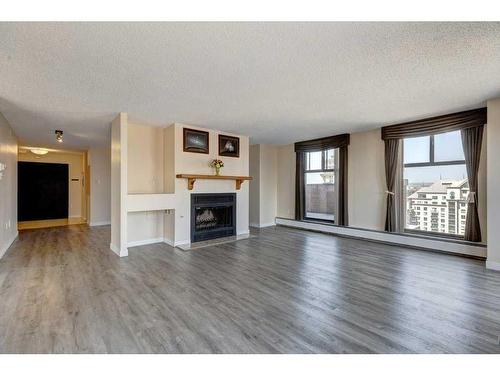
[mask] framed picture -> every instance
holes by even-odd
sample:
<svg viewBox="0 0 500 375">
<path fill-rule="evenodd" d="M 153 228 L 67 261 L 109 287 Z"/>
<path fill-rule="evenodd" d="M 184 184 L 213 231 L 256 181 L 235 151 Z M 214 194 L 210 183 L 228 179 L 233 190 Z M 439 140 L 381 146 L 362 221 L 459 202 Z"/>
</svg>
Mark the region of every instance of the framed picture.
<svg viewBox="0 0 500 375">
<path fill-rule="evenodd" d="M 207 154 L 209 153 L 209 133 L 205 131 L 197 130 L 193 129 L 183 128 L 183 151 L 186 152 L 202 153 Z"/>
<path fill-rule="evenodd" d="M 239 157 L 240 148 L 239 139 L 238 137 L 235 137 L 219 134 L 218 140 L 219 148 L 219 156 L 232 157 Z"/>
</svg>

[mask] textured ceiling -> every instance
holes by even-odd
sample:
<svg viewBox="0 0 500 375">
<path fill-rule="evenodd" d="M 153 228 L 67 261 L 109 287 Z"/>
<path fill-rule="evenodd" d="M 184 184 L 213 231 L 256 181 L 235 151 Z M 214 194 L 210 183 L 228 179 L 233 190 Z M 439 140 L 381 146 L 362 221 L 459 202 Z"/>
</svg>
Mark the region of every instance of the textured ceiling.
<svg viewBox="0 0 500 375">
<path fill-rule="evenodd" d="M 24 144 L 44 146 L 55 145 L 53 131 L 59 128 L 65 131 L 65 147 L 82 148 L 109 142 L 109 122 L 120 111 L 128 112 L 132 119 L 159 126 L 177 122 L 221 129 L 250 136 L 252 143 L 285 143 L 345 132 L 353 132 L 411 119 L 482 106 L 486 99 L 500 95 L 500 23 L 0 23 L 0 108 Z"/>
</svg>

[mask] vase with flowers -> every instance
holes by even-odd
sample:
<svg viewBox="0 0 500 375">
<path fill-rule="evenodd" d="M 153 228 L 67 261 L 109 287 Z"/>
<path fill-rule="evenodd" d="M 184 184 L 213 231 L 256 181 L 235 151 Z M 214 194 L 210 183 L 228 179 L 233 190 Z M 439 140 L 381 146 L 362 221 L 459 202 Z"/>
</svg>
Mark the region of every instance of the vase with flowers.
<svg viewBox="0 0 500 375">
<path fill-rule="evenodd" d="M 218 159 L 215 159 L 210 162 L 210 166 L 214 168 L 215 170 L 215 175 L 218 176 L 220 175 L 220 171 L 223 166 L 224 168 L 224 165 L 223 161 Z"/>
</svg>

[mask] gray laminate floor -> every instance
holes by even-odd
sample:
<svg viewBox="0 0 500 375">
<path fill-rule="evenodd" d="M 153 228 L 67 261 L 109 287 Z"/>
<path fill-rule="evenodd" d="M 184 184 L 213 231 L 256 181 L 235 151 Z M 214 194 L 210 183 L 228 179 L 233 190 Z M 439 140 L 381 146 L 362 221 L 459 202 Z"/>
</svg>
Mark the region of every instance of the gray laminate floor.
<svg viewBox="0 0 500 375">
<path fill-rule="evenodd" d="M 71 226 L 22 232 L 19 238 L 0 262 L 0 352 L 35 353 L 300 353 L 500 353 L 500 273 L 486 271 L 482 261 L 390 246 L 279 227 L 263 229 L 252 238 L 187 252 L 161 244 L 130 248 L 129 258 L 118 258 L 109 249 L 110 227 Z"/>
</svg>

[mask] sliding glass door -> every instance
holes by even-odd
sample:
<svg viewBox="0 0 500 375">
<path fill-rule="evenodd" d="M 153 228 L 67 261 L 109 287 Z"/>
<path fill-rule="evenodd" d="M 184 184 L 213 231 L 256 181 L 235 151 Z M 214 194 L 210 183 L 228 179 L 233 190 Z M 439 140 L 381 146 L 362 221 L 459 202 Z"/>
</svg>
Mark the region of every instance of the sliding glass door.
<svg viewBox="0 0 500 375">
<path fill-rule="evenodd" d="M 336 218 L 337 208 L 336 166 L 338 158 L 336 149 L 328 149 L 328 150 L 313 152 L 305 152 L 304 182 L 305 202 L 305 219 L 314 220 L 321 220 L 334 223 Z"/>
</svg>

